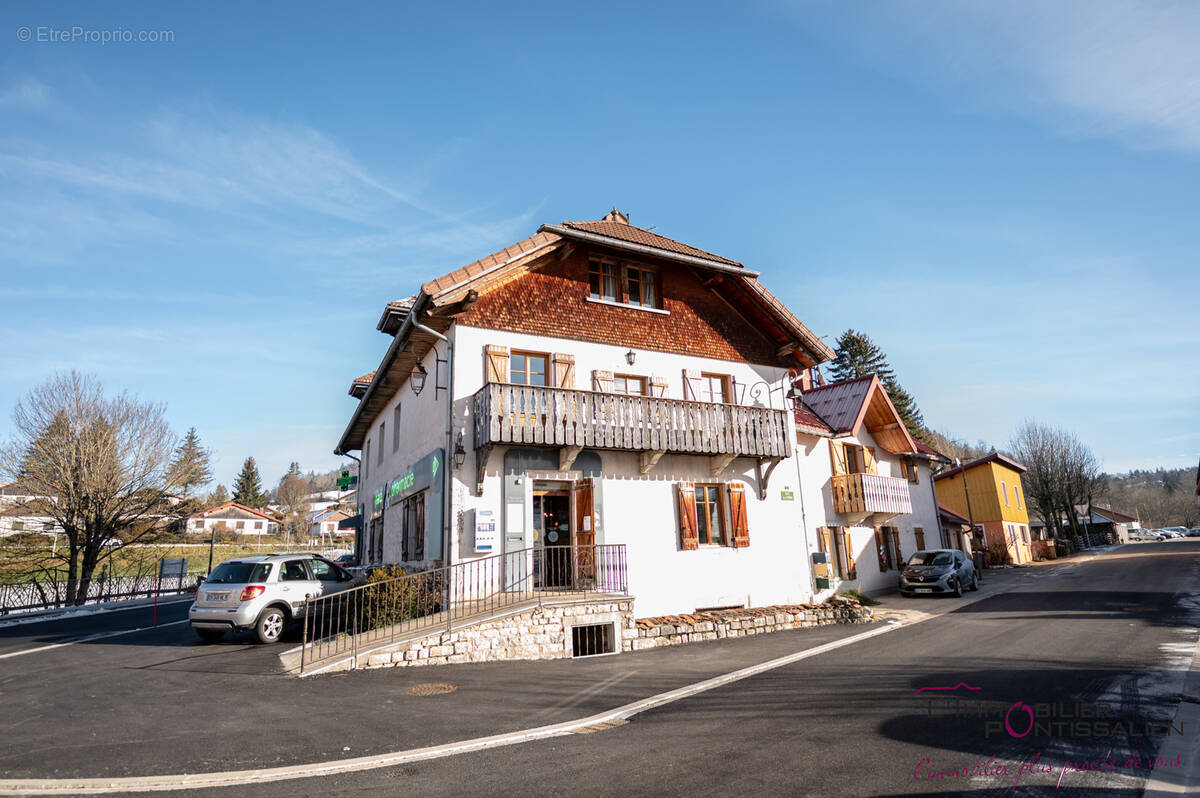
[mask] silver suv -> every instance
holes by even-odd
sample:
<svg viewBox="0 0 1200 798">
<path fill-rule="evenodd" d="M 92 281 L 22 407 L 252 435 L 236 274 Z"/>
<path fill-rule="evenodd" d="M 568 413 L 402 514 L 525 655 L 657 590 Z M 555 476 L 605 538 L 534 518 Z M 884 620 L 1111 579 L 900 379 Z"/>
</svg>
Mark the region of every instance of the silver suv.
<svg viewBox="0 0 1200 798">
<path fill-rule="evenodd" d="M 229 631 L 253 629 L 261 643 L 276 643 L 288 622 L 302 620 L 307 598 L 341 592 L 360 584 L 362 580 L 324 558 L 309 554 L 271 554 L 242 557 L 222 563 L 200 584 L 188 614 L 190 625 L 203 640 L 213 642 Z"/>
</svg>

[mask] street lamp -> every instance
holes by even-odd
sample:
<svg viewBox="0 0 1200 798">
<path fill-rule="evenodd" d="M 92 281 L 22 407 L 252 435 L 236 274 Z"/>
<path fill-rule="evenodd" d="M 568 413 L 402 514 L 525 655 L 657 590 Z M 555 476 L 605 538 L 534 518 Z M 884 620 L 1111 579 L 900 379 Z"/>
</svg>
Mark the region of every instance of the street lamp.
<svg viewBox="0 0 1200 798">
<path fill-rule="evenodd" d="M 418 362 L 414 367 L 410 376 L 410 381 L 412 389 L 415 395 L 419 395 L 424 387 L 427 375 L 427 370 Z"/>
<path fill-rule="evenodd" d="M 453 454 L 453 462 L 455 470 L 460 469 L 465 462 L 466 452 L 463 443 L 463 432 L 460 430 L 457 437 L 456 444 Z"/>
</svg>

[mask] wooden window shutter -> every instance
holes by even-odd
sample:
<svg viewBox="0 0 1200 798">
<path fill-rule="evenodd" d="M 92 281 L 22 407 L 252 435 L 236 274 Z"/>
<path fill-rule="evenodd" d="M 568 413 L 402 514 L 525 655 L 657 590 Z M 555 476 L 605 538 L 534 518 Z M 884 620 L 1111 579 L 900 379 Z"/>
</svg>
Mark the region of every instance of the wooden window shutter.
<svg viewBox="0 0 1200 798">
<path fill-rule="evenodd" d="M 668 385 L 667 379 L 663 377 L 653 376 L 649 379 L 651 388 L 650 395 L 654 397 L 665 397 L 667 393 Z"/>
<path fill-rule="evenodd" d="M 575 359 L 573 354 L 554 353 L 553 358 L 554 380 L 554 387 L 561 388 L 573 389 L 575 386 Z"/>
<path fill-rule="evenodd" d="M 682 550 L 697 550 L 699 546 L 695 502 L 695 483 L 687 482 L 676 483 L 677 502 L 680 528 L 680 544 Z"/>
<path fill-rule="evenodd" d="M 863 473 L 870 474 L 877 474 L 877 461 L 875 447 L 867 447 L 862 447 L 864 464 L 863 465 Z"/>
<path fill-rule="evenodd" d="M 592 390 L 598 392 L 611 393 L 613 390 L 613 371 L 592 370 Z"/>
<path fill-rule="evenodd" d="M 900 545 L 899 529 L 892 527 L 890 531 L 893 545 L 893 551 L 895 558 L 895 567 L 900 570 L 903 560 Z"/>
<path fill-rule="evenodd" d="M 914 459 L 910 464 L 910 479 L 915 484 L 920 484 L 919 471 L 919 463 Z"/>
<path fill-rule="evenodd" d="M 879 568 L 880 572 L 886 572 L 889 568 L 887 554 L 887 544 L 881 529 L 876 528 L 874 532 L 874 539 L 877 552 Z"/>
<path fill-rule="evenodd" d="M 900 458 L 900 464 L 901 476 L 906 479 L 910 479 L 909 468 L 908 460 L 904 458 Z"/>
<path fill-rule="evenodd" d="M 829 556 L 831 553 L 830 542 L 830 531 L 828 527 L 818 527 L 819 542 L 819 550 Z"/>
<path fill-rule="evenodd" d="M 842 443 L 830 441 L 829 446 L 832 467 L 834 476 L 844 475 L 847 474 L 847 467 L 845 449 Z"/>
<path fill-rule="evenodd" d="M 914 534 L 916 545 L 918 550 L 925 550 L 925 545 L 924 530 L 917 526 L 914 530 Z"/>
<path fill-rule="evenodd" d="M 695 370 L 683 369 L 683 397 L 685 400 L 698 401 L 700 394 L 699 386 L 701 379 L 700 371 Z"/>
<path fill-rule="evenodd" d="M 747 518 L 745 487 L 742 483 L 730 483 L 728 487 L 732 532 L 732 544 L 734 548 L 744 548 L 750 546 Z"/>
<path fill-rule="evenodd" d="M 484 349 L 485 357 L 485 383 L 509 383 L 509 348 L 504 346 L 490 345 L 485 345 Z"/>
<path fill-rule="evenodd" d="M 842 534 L 843 545 L 846 561 L 846 578 L 852 580 L 856 579 L 857 577 L 852 538 L 849 531 L 845 530 Z"/>
</svg>

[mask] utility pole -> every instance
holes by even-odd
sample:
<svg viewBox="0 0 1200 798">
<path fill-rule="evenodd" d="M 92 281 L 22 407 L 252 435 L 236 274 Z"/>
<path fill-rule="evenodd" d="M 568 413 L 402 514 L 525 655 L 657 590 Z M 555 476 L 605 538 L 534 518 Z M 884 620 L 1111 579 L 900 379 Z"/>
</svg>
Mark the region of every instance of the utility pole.
<svg viewBox="0 0 1200 798">
<path fill-rule="evenodd" d="M 975 527 L 969 494 L 966 475 L 966 470 L 962 468 L 961 459 L 956 457 L 955 461 L 956 467 L 960 468 L 960 475 L 962 480 L 968 513 L 968 520 L 970 524 L 972 534 L 974 533 Z M 983 551 L 979 552 L 977 555 L 982 565 L 986 565 L 986 535 L 981 535 Z"/>
</svg>

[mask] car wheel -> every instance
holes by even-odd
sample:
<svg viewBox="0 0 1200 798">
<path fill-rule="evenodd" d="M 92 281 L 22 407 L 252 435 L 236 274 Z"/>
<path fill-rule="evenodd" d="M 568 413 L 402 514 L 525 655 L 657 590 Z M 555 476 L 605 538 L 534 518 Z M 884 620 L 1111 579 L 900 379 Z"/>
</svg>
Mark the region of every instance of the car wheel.
<svg viewBox="0 0 1200 798">
<path fill-rule="evenodd" d="M 972 582 L 970 588 L 973 591 L 979 591 L 979 581 L 977 573 L 972 575 Z"/>
<path fill-rule="evenodd" d="M 961 598 L 963 595 L 963 590 L 961 582 L 959 578 L 955 577 L 954 580 L 954 586 L 953 591 L 955 596 Z"/>
<path fill-rule="evenodd" d="M 219 629 L 215 629 L 195 628 L 195 631 L 202 641 L 209 643 L 215 642 L 221 639 L 224 635 L 224 631 Z"/>
<path fill-rule="evenodd" d="M 278 641 L 286 623 L 286 617 L 283 611 L 276 607 L 269 607 L 260 614 L 255 626 L 256 636 L 261 643 L 270 644 Z"/>
</svg>

